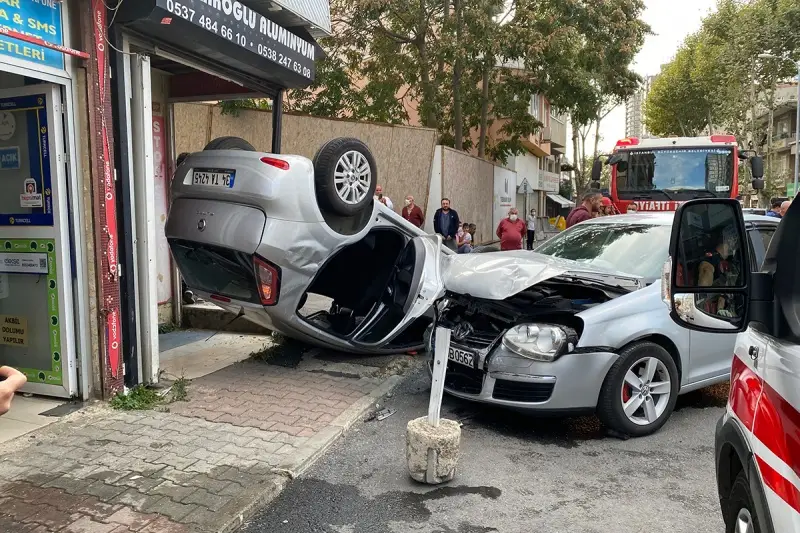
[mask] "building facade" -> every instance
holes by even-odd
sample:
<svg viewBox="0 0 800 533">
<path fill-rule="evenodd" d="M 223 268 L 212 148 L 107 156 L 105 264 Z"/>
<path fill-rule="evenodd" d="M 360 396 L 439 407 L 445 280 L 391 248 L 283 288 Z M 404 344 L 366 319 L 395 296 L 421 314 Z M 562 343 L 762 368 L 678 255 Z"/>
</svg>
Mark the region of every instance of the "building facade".
<svg viewBox="0 0 800 533">
<path fill-rule="evenodd" d="M 109 397 L 127 385 L 158 382 L 158 304 L 179 304 L 179 282 L 162 232 L 168 201 L 168 177 L 172 175 L 175 157 L 171 126 L 173 102 L 251 96 L 271 97 L 279 110 L 284 89 L 307 86 L 314 80 L 315 60 L 322 55 L 315 38 L 330 32 L 329 6 L 325 0 L 278 1 L 279 11 L 267 0 L 218 1 L 180 0 L 180 10 L 172 0 L 135 0 L 109 5 L 101 0 L 17 0 L 2 2 L 4 30 L 0 36 L 0 171 L 3 175 L 0 204 L 0 317 L 5 333 L 0 338 L 0 363 L 17 367 L 29 377 L 24 392 L 67 398 Z M 281 114 L 275 112 L 272 145 L 279 153 Z"/>
<path fill-rule="evenodd" d="M 771 109 L 763 105 L 757 106 L 755 122 L 756 129 L 761 132 L 757 141 L 757 149 L 765 156 L 765 169 L 767 173 L 767 179 L 771 179 L 777 186 L 779 194 L 794 198 L 798 192 L 794 190 L 794 177 L 795 161 L 797 157 L 796 119 L 797 107 L 797 82 L 779 84 L 776 89 L 774 103 Z M 762 97 L 760 101 L 766 101 Z"/>
<path fill-rule="evenodd" d="M 625 137 L 647 138 L 651 137 L 644 120 L 646 99 L 654 80 L 657 76 L 647 76 L 642 87 L 625 102 Z"/>
</svg>

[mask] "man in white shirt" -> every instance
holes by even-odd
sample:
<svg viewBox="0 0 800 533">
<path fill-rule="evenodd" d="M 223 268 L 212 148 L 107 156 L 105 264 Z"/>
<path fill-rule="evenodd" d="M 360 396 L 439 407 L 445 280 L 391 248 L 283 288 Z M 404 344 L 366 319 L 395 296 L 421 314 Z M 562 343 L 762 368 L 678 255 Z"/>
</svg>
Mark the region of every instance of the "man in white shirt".
<svg viewBox="0 0 800 533">
<path fill-rule="evenodd" d="M 381 185 L 377 185 L 375 191 L 375 201 L 379 201 L 388 207 L 388 208 L 393 210 L 393 204 L 389 197 L 383 195 L 383 189 Z"/>
<path fill-rule="evenodd" d="M 527 217 L 527 250 L 532 250 L 535 239 L 536 219 L 536 214 L 535 209 L 531 209 L 530 213 Z"/>
</svg>

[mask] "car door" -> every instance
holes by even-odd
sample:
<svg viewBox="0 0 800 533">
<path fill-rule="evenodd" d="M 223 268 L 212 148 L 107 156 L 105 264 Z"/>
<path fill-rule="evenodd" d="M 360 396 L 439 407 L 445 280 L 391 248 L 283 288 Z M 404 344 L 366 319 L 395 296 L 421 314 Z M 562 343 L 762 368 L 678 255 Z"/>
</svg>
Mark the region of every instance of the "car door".
<svg viewBox="0 0 800 533">
<path fill-rule="evenodd" d="M 690 334 L 690 366 L 688 374 L 688 383 L 693 384 L 705 381 L 712 382 L 728 375 L 731 367 L 731 357 L 736 341 L 736 333 L 711 333 L 692 330 Z M 765 226 L 757 226 L 747 223 L 746 228 L 753 263 L 752 268 L 759 271 L 765 256 L 764 243 L 765 237 L 771 239 L 775 227 Z"/>
<path fill-rule="evenodd" d="M 392 278 L 388 283 L 395 287 L 388 287 L 366 322 L 359 326 L 353 337 L 353 343 L 370 348 L 381 348 L 388 344 L 402 333 L 410 325 L 425 314 L 444 293 L 444 287 L 441 269 L 444 255 L 441 250 L 441 237 L 437 235 L 426 235 L 416 237 L 409 241 L 401 255 Z"/>
<path fill-rule="evenodd" d="M 754 267 L 755 271 L 760 271 L 767 251 L 779 224 L 767 224 L 759 223 L 748 226 L 747 231 L 751 245 L 751 250 L 753 251 Z"/>
</svg>

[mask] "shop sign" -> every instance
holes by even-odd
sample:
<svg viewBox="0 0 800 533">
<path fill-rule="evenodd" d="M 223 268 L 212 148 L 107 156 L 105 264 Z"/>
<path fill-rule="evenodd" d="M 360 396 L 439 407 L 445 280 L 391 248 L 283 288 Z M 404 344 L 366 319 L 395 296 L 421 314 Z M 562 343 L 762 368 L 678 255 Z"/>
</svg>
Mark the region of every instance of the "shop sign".
<svg viewBox="0 0 800 533">
<path fill-rule="evenodd" d="M 6 147 L 0 148 L 0 170 L 16 170 L 20 169 L 20 151 L 19 147 L 16 146 L 12 147 Z"/>
<path fill-rule="evenodd" d="M 0 272 L 5 273 L 32 274 L 48 274 L 48 262 L 46 253 L 14 253 L 0 252 Z"/>
<path fill-rule="evenodd" d="M 21 347 L 26 347 L 28 344 L 27 333 L 28 331 L 27 318 L 23 316 L 7 315 L 0 315 L 0 344 Z"/>
<path fill-rule="evenodd" d="M 64 68 L 63 50 L 55 49 L 63 46 L 62 19 L 62 3 L 57 0 L 0 0 L 0 55 L 12 57 L 41 65 L 60 69 Z M 16 38 L 17 34 L 29 38 L 24 40 Z"/>
<path fill-rule="evenodd" d="M 315 72 L 316 44 L 301 38 L 238 1 L 232 0 L 156 0 L 156 6 L 179 18 L 183 19 L 240 47 L 265 58 L 313 82 Z M 163 17 L 160 24 L 172 24 L 172 17 Z"/>
</svg>

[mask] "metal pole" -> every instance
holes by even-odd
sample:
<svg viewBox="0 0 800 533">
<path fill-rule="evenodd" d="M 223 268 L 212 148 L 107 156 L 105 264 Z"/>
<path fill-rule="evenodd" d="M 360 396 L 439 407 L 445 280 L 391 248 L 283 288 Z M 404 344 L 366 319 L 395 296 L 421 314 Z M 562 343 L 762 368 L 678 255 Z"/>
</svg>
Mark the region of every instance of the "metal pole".
<svg viewBox="0 0 800 533">
<path fill-rule="evenodd" d="M 800 175 L 800 60 L 797 64 L 798 70 L 797 85 L 796 118 L 795 141 L 795 158 L 794 181 L 793 195 L 796 197 L 798 194 L 798 178 Z"/>
<path fill-rule="evenodd" d="M 282 116 L 283 90 L 279 90 L 273 99 L 272 114 L 272 153 L 279 154 L 281 151 L 282 121 Z"/>
</svg>

